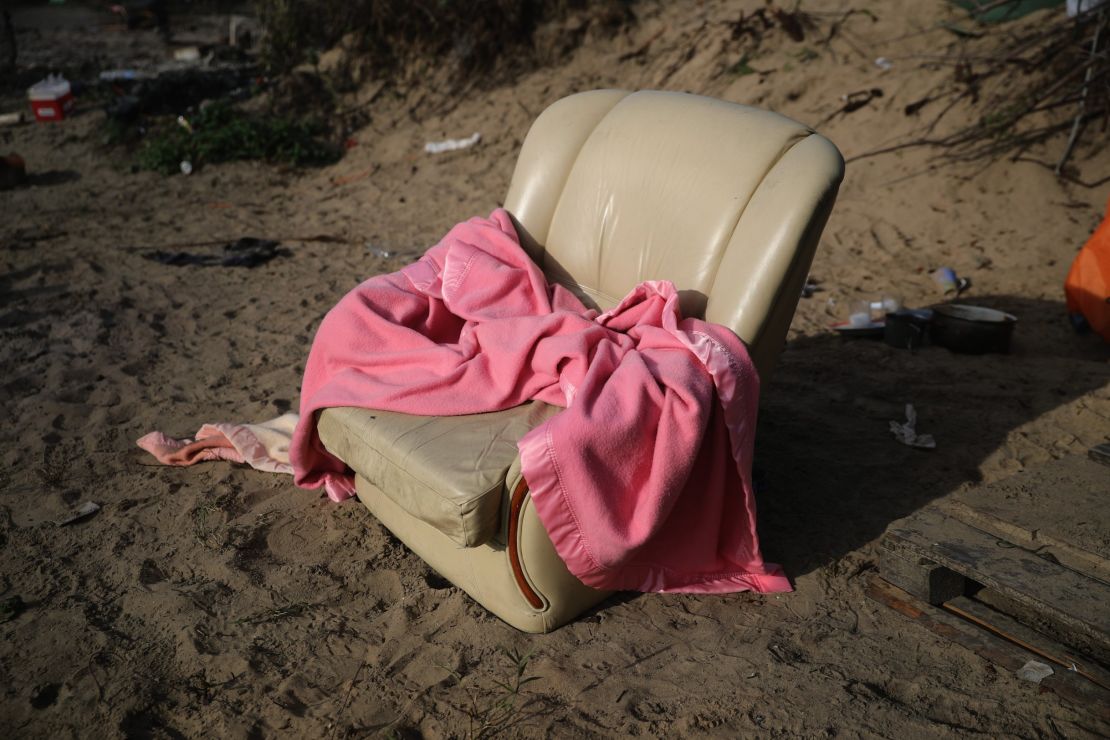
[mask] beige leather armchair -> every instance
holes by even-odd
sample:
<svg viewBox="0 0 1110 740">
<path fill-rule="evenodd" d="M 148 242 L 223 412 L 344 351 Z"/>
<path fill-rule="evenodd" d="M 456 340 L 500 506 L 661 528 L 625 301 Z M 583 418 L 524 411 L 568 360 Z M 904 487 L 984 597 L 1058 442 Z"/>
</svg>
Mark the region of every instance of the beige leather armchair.
<svg viewBox="0 0 1110 740">
<path fill-rule="evenodd" d="M 610 309 L 641 280 L 670 279 L 680 289 L 684 313 L 731 327 L 747 344 L 764 382 L 780 352 L 811 261 L 843 174 L 843 160 L 832 143 L 798 123 L 768 111 L 680 93 L 601 90 L 573 95 L 551 105 L 534 123 L 523 145 L 505 203 L 518 225 L 523 244 L 547 275 L 601 310 Z M 546 632 L 566 623 L 608 595 L 579 583 L 560 560 L 536 514 L 521 474 L 515 442 L 558 409 L 535 402 L 501 412 L 458 417 L 423 417 L 353 408 L 328 409 L 320 414 L 317 427 L 324 446 L 355 470 L 359 498 L 387 528 L 436 570 L 509 624 L 528 632 Z"/>
</svg>

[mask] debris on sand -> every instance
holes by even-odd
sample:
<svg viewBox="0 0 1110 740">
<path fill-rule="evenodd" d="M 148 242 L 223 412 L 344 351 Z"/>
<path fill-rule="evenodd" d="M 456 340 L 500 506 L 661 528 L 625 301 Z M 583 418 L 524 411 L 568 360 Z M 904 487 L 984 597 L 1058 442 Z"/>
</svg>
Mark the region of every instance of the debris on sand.
<svg viewBox="0 0 1110 740">
<path fill-rule="evenodd" d="M 192 265 L 230 267 L 245 267 L 252 268 L 265 263 L 284 253 L 280 248 L 280 242 L 252 237 L 244 237 L 224 245 L 222 254 L 181 251 L 152 250 L 142 253 L 144 258 L 167 265 L 178 266 Z"/>
<path fill-rule="evenodd" d="M 936 443 L 932 435 L 926 434 L 917 434 L 916 429 L 917 414 L 913 404 L 907 404 L 905 409 L 906 421 L 901 423 L 895 420 L 890 421 L 890 429 L 896 440 L 908 446 L 924 449 L 936 449 Z"/>
<path fill-rule="evenodd" d="M 469 137 L 458 139 L 448 139 L 436 142 L 427 142 L 424 147 L 425 152 L 433 154 L 464 149 L 474 146 L 481 140 L 481 134 L 476 132 Z"/>
<path fill-rule="evenodd" d="M 90 517 L 97 513 L 101 508 L 97 503 L 90 501 L 85 501 L 65 517 L 57 522 L 58 527 L 75 523 Z"/>
</svg>

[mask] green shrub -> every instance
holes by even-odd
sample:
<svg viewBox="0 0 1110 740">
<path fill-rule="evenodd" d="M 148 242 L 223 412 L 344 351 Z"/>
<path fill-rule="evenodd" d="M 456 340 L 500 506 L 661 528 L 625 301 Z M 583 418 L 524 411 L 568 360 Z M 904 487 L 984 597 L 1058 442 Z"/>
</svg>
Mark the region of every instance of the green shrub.
<svg viewBox="0 0 1110 740">
<path fill-rule="evenodd" d="M 327 164 L 336 161 L 341 154 L 338 148 L 323 141 L 324 127 L 318 122 L 268 115 L 244 113 L 225 102 L 216 102 L 203 109 L 191 122 L 192 132 L 174 122 L 164 124 L 150 134 L 137 155 L 140 168 L 168 173 L 176 172 L 184 159 L 190 161 L 194 166 L 236 160 L 258 159 L 298 166 Z"/>
</svg>

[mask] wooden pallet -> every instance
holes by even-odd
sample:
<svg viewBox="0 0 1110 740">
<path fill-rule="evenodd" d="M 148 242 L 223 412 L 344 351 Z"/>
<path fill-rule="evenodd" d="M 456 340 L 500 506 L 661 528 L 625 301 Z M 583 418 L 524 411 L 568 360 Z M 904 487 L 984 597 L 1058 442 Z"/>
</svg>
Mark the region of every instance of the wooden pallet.
<svg viewBox="0 0 1110 740">
<path fill-rule="evenodd" d="M 1091 455 L 1062 458 L 999 483 L 974 489 L 891 524 L 880 543 L 879 576 L 869 586 L 868 595 L 935 632 L 1035 681 L 1065 698 L 1089 707 L 1105 719 L 1110 719 L 1110 555 L 1110 450 L 1101 445 Z"/>
</svg>

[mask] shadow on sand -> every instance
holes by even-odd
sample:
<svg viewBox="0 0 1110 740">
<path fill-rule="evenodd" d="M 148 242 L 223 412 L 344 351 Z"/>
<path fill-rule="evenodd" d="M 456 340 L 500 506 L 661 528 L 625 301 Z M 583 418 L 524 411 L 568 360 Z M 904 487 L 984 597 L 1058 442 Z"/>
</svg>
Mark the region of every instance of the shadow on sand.
<svg viewBox="0 0 1110 740">
<path fill-rule="evenodd" d="M 1030 465 L 1076 450 L 1077 442 L 1065 423 L 1042 424 L 1034 439 L 1022 439 L 1002 450 L 1011 434 L 1030 422 L 1107 385 L 1110 348 L 1094 335 L 1077 335 L 1069 325 L 1062 302 L 1003 296 L 969 296 L 964 302 L 1006 310 L 1019 318 L 1010 355 L 958 355 L 936 346 L 913 352 L 895 349 L 879 341 L 845 341 L 830 334 L 790 341 L 770 383 L 763 388 L 755 460 L 765 479 L 758 498 L 761 540 L 766 560 L 782 563 L 792 579 L 831 563 L 880 536 L 888 525 L 968 483 L 979 482 L 982 463 L 996 453 Z M 912 402 L 918 413 L 918 431 L 936 436 L 937 449 L 929 452 L 898 444 L 889 431 L 889 420 L 904 420 L 904 405 Z"/>
</svg>

